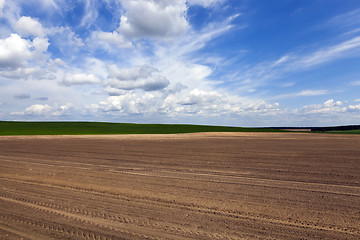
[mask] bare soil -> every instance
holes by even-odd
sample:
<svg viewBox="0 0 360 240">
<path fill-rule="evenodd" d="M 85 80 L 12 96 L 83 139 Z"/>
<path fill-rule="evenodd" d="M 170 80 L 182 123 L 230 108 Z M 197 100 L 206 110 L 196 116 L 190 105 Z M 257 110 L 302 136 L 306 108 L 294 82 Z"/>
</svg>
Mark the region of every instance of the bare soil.
<svg viewBox="0 0 360 240">
<path fill-rule="evenodd" d="M 360 239 L 360 136 L 298 133 L 203 133 L 201 134 L 86 136 L 22 136 L 0 137 L 0 239 L 180 239 Z"/>
</svg>

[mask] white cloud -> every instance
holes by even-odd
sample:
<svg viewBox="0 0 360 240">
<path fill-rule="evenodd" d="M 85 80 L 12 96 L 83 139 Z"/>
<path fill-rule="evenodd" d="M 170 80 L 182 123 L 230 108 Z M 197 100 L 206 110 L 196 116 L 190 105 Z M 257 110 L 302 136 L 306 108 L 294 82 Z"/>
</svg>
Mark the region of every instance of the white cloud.
<svg viewBox="0 0 360 240">
<path fill-rule="evenodd" d="M 349 108 L 345 106 L 341 106 L 343 105 L 343 102 L 339 101 L 335 101 L 332 99 L 326 101 L 322 104 L 315 104 L 302 107 L 299 112 L 305 114 L 327 115 L 331 115 L 335 114 L 342 113 L 346 112 Z"/>
<path fill-rule="evenodd" d="M 74 32 L 69 29 L 70 28 L 65 28 L 67 33 L 67 40 L 66 44 L 68 44 L 72 46 L 75 46 L 80 47 L 85 46 L 85 45 L 81 38 L 77 37 Z"/>
<path fill-rule="evenodd" d="M 60 46 L 61 47 L 70 47 L 68 46 L 75 47 L 81 47 L 85 46 L 85 45 L 82 39 L 77 36 L 68 26 L 64 27 L 60 26 L 62 27 L 54 27 L 47 29 L 47 33 L 52 36 L 52 41 L 56 43 L 56 45 Z"/>
<path fill-rule="evenodd" d="M 39 62 L 45 63 L 48 58 L 47 54 L 46 53 L 48 48 L 50 44 L 47 38 L 37 37 L 32 41 L 32 59 L 30 60 L 35 60 Z"/>
<path fill-rule="evenodd" d="M 186 121 L 186 119 L 203 118 L 207 118 L 210 122 L 214 123 L 224 116 L 243 117 L 255 114 L 262 116 L 273 116 L 282 112 L 278 103 L 270 104 L 262 101 L 249 103 L 241 98 L 237 96 L 225 94 L 217 91 L 205 91 L 198 89 L 181 88 L 175 91 L 150 92 L 130 91 L 123 92 L 121 96 L 110 96 L 107 100 L 94 105 L 89 106 L 92 110 L 96 110 L 110 114 L 114 116 L 120 115 L 123 116 L 135 114 L 149 117 L 154 119 L 161 117 L 173 119 L 177 122 Z"/>
<path fill-rule="evenodd" d="M 152 67 L 148 65 L 145 65 L 138 67 L 126 69 L 119 69 L 116 65 L 111 65 L 108 67 L 109 75 L 107 85 L 111 88 L 117 89 L 128 90 L 141 89 L 147 91 L 151 91 L 163 89 L 169 85 L 169 81 L 163 76 L 157 68 Z"/>
<path fill-rule="evenodd" d="M 354 112 L 355 111 L 360 111 L 360 104 L 356 104 L 358 105 L 349 105 L 348 107 L 348 111 Z"/>
<path fill-rule="evenodd" d="M 336 103 L 333 99 L 329 99 L 331 100 L 326 100 L 328 101 L 324 102 L 324 106 L 328 107 L 332 107 L 341 106 L 343 103 L 340 101 L 336 101 Z"/>
<path fill-rule="evenodd" d="M 39 21 L 30 17 L 26 16 L 23 16 L 17 21 L 14 27 L 17 32 L 26 37 L 30 36 L 43 37 L 45 36 L 45 30 Z"/>
<path fill-rule="evenodd" d="M 360 37 L 356 37 L 341 43 L 322 50 L 317 51 L 311 55 L 305 56 L 293 62 L 292 65 L 293 68 L 303 68 L 314 67 L 312 66 L 332 61 L 342 58 L 352 56 L 354 53 L 358 55 L 360 54 Z"/>
<path fill-rule="evenodd" d="M 169 117 L 180 120 L 198 114 L 205 118 L 206 114 L 220 117 L 221 114 L 235 114 L 233 115 L 245 114 L 245 109 L 249 109 L 252 113 L 259 112 L 265 115 L 273 111 L 277 111 L 275 105 L 268 104 L 254 100 L 250 101 L 236 96 L 223 94 L 217 91 L 214 91 L 209 78 L 213 71 L 212 67 L 202 64 L 198 64 L 204 59 L 194 59 L 192 54 L 206 45 L 207 43 L 231 28 L 230 20 L 225 21 L 217 24 L 212 24 L 199 32 L 189 30 L 186 35 L 182 35 L 165 44 L 155 42 L 154 53 L 151 58 L 144 56 L 138 52 L 127 60 L 130 64 L 139 67 L 124 68 L 120 68 L 114 65 L 108 66 L 108 78 L 105 91 L 109 93 L 110 97 L 105 101 L 91 105 L 91 110 L 98 109 L 114 116 L 118 114 L 140 114 L 154 118 L 162 117 Z M 143 92 L 140 90 L 154 90 L 150 92 Z"/>
<path fill-rule="evenodd" d="M 28 107 L 23 111 L 21 112 L 14 112 L 10 113 L 13 115 L 22 116 L 29 116 L 46 117 L 46 119 L 54 118 L 56 119 L 61 116 L 65 116 L 72 113 L 72 111 L 76 111 L 76 107 L 71 103 L 67 103 L 62 105 L 55 104 L 51 106 L 47 104 L 41 105 L 43 104 L 35 104 Z"/>
<path fill-rule="evenodd" d="M 54 108 L 55 108 L 55 111 L 50 114 L 53 116 L 57 116 L 55 117 L 65 115 L 70 113 L 70 111 L 75 109 L 75 108 L 74 104 L 70 103 L 66 103 L 66 104 L 58 106 L 57 103 Z"/>
<path fill-rule="evenodd" d="M 312 52 L 300 54 L 290 53 L 284 55 L 276 60 L 270 61 L 264 61 L 252 66 L 244 68 L 228 77 L 234 81 L 232 85 L 229 81 L 231 87 L 235 87 L 240 91 L 246 91 L 263 86 L 268 85 L 269 81 L 273 81 L 288 73 L 307 70 L 317 67 L 320 65 L 336 61 L 336 60 L 360 56 L 360 37 L 358 36 L 334 45 L 317 50 Z M 358 82 L 354 82 L 353 85 L 357 85 Z"/>
<path fill-rule="evenodd" d="M 101 102 L 99 106 L 101 111 L 109 112 L 110 111 L 114 112 L 115 111 L 120 113 L 129 114 L 141 114 L 145 115 L 152 114 L 157 110 L 156 107 L 158 103 L 158 98 L 156 98 L 154 94 L 147 92 L 143 94 L 136 94 L 136 92 L 127 92 L 126 94 L 119 96 L 112 96 L 108 97 L 107 101 Z"/>
<path fill-rule="evenodd" d="M 200 5 L 204 7 L 210 7 L 215 5 L 221 3 L 225 2 L 227 0 L 187 0 L 188 4 L 193 5 Z"/>
<path fill-rule="evenodd" d="M 42 53 L 46 51 L 47 51 L 49 45 L 50 45 L 47 38 L 35 38 L 32 42 L 33 47 L 34 47 L 37 52 Z"/>
<path fill-rule="evenodd" d="M 288 98 L 303 97 L 316 96 L 328 94 L 328 91 L 326 90 L 304 90 L 296 93 L 284 94 L 273 97 L 272 99 L 279 99 Z"/>
<path fill-rule="evenodd" d="M 48 113 L 51 109 L 51 107 L 47 104 L 43 105 L 39 104 L 34 104 L 27 108 L 26 108 L 24 112 L 14 112 L 10 114 L 15 115 L 42 115 Z"/>
<path fill-rule="evenodd" d="M 62 82 L 61 83 L 68 86 L 75 85 L 93 84 L 100 83 L 100 81 L 97 77 L 92 74 L 87 74 L 81 73 L 77 74 L 73 74 L 67 73 L 69 74 L 66 74 Z"/>
<path fill-rule="evenodd" d="M 36 38 L 32 41 L 25 39 L 21 38 L 18 34 L 11 34 L 11 36 L 5 39 L 0 39 L 0 68 L 16 68 L 25 65 L 26 61 L 31 59 L 40 60 L 44 58 L 43 52 L 46 52 L 49 45 L 47 38 Z"/>
<path fill-rule="evenodd" d="M 19 35 L 15 34 L 11 34 L 11 36 L 5 39 L 0 39 L 0 69 L 5 68 L 16 68 L 25 64 L 27 60 L 31 58 L 32 54 L 31 49 L 32 45 L 30 41 L 25 39 L 22 39 Z"/>
<path fill-rule="evenodd" d="M 344 34 L 347 35 L 356 34 L 360 32 L 360 28 L 356 28 L 356 29 L 350 31 Z"/>
<path fill-rule="evenodd" d="M 325 25 L 326 26 L 331 28 L 338 27 L 342 28 L 342 29 L 355 26 L 357 27 L 360 22 L 360 8 L 358 8 L 351 11 L 334 17 L 329 20 Z"/>
<path fill-rule="evenodd" d="M 120 25 L 118 29 L 119 33 L 128 38 L 151 37 L 166 39 L 175 37 L 183 33 L 188 29 L 189 25 L 186 18 L 187 7 L 185 1 L 181 0 L 162 0 L 158 1 L 146 0 L 123 0 L 122 4 L 126 11 L 124 15 L 121 18 Z"/>
<path fill-rule="evenodd" d="M 286 55 L 281 57 L 272 64 L 272 67 L 276 67 L 275 66 L 283 64 L 288 61 L 290 57 Z"/>
<path fill-rule="evenodd" d="M 355 99 L 354 102 L 360 102 L 360 99 Z"/>
<path fill-rule="evenodd" d="M 328 91 L 326 90 L 305 90 L 300 92 L 294 95 L 299 96 L 305 96 L 303 97 L 312 96 L 317 96 L 321 95 L 328 94 Z"/>
<path fill-rule="evenodd" d="M 303 91 L 302 91 L 296 94 L 298 96 L 317 96 L 321 95 L 328 94 L 328 91 L 326 90 L 305 90 Z"/>
<path fill-rule="evenodd" d="M 304 126 L 304 123 L 309 126 L 317 126 L 336 125 L 340 125 L 353 124 L 360 121 L 360 116 L 358 113 L 360 112 L 360 104 L 354 105 L 347 105 L 347 101 L 337 101 L 330 99 L 321 104 L 315 104 L 304 106 L 302 108 L 286 113 L 286 117 L 291 120 L 292 124 L 296 123 L 300 124 Z"/>
<path fill-rule="evenodd" d="M 133 46 L 131 42 L 128 40 L 122 35 L 115 31 L 111 32 L 102 32 L 100 31 L 95 33 L 97 37 L 97 39 L 103 42 L 111 44 L 116 46 L 120 48 L 129 48 Z M 110 46 L 109 49 L 112 49 Z"/>
<path fill-rule="evenodd" d="M 85 0 L 87 1 L 84 1 L 85 5 L 85 13 L 81 21 L 81 22 L 80 26 L 84 26 L 88 27 L 97 19 L 98 15 L 96 3 L 96 1 L 89 0 Z"/>
<path fill-rule="evenodd" d="M 0 70 L 0 74 L 2 77 L 16 79 L 28 79 L 32 78 L 43 79 L 44 77 L 45 72 L 42 68 L 38 67 L 17 67 L 19 68 L 9 70 L 1 71 Z"/>
<path fill-rule="evenodd" d="M 48 38 L 35 37 L 32 41 L 25 39 L 21 38 L 18 34 L 11 34 L 8 38 L 0 39 L 0 76 L 7 78 L 18 79 L 28 79 L 32 78 L 37 79 L 42 79 L 46 77 L 47 73 L 46 67 L 48 56 L 46 53 L 49 45 Z"/>
<path fill-rule="evenodd" d="M 186 98 L 180 101 L 180 104 L 183 105 L 204 105 L 205 102 L 205 108 L 207 104 L 209 106 L 210 106 L 215 103 L 224 96 L 221 95 L 221 94 L 215 91 L 204 91 L 197 89 L 192 89 Z"/>
<path fill-rule="evenodd" d="M 151 59 L 152 62 L 170 82 L 170 87 L 174 87 L 178 84 L 182 84 L 190 89 L 200 89 L 206 91 L 211 91 L 215 82 L 210 80 L 211 75 L 213 72 L 214 68 L 205 64 L 207 57 L 203 58 L 198 55 L 194 56 L 194 53 L 203 48 L 209 42 L 220 35 L 231 29 L 230 23 L 226 21 L 216 24 L 218 25 L 211 25 L 198 32 L 191 30 L 186 35 L 180 36 L 172 41 L 171 44 L 166 44 L 164 45 L 160 44 L 155 47 L 154 55 Z M 135 59 L 136 63 L 141 62 L 141 58 L 140 60 Z"/>
</svg>

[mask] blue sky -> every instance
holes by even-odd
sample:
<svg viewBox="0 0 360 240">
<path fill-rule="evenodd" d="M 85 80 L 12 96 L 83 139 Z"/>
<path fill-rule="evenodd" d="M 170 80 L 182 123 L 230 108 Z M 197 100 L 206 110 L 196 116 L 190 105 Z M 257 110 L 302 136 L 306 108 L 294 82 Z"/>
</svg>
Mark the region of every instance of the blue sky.
<svg viewBox="0 0 360 240">
<path fill-rule="evenodd" d="M 244 126 L 315 126 L 360 124 L 360 1 L 356 0 L 191 0 L 79 0 L 75 1 L 59 0 L 0 0 L 0 120 L 71 120 L 152 123 L 181 123 Z"/>
</svg>

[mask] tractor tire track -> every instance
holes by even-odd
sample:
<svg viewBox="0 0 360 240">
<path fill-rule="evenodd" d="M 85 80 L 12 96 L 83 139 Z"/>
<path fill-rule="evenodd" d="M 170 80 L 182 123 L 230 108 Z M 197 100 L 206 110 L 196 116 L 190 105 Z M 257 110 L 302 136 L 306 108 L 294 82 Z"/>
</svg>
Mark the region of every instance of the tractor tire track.
<svg viewBox="0 0 360 240">
<path fill-rule="evenodd" d="M 172 201 L 168 201 L 164 199 L 130 195 L 118 194 L 77 187 L 73 187 L 26 181 L 16 180 L 11 179 L 13 181 L 30 184 L 45 186 L 54 188 L 58 188 L 70 191 L 74 191 L 84 193 L 110 198 L 119 199 L 123 201 L 130 201 L 148 205 L 149 206 L 157 206 L 191 212 L 199 214 L 222 216 L 223 217 L 235 219 L 239 221 L 248 222 L 250 221 L 263 222 L 267 224 L 278 225 L 283 225 L 284 227 L 297 228 L 304 228 L 325 231 L 330 231 L 348 234 L 356 236 L 360 236 L 360 230 L 353 228 L 342 228 L 332 225 L 322 225 L 318 223 L 314 223 L 297 219 L 287 220 L 272 217 L 268 215 L 257 215 L 247 212 L 242 212 L 231 210 L 227 210 L 215 208 L 209 208 L 203 205 L 191 204 Z M 90 212 L 96 217 L 103 217 L 104 220 L 112 220 L 116 219 L 123 223 L 130 223 L 142 226 L 150 226 L 149 222 L 142 222 L 138 220 L 131 219 L 127 219 L 120 217 L 112 216 L 103 212 Z M 75 213 L 84 213 L 88 211 L 75 208 L 65 208 L 54 204 L 50 204 L 46 207 L 52 208 L 56 206 L 58 210 L 60 209 Z M 162 229 L 164 226 L 152 224 L 151 227 Z M 190 234 L 194 234 L 194 232 L 187 232 L 184 230 L 177 229 L 176 231 L 181 231 Z M 20 197 L 19 201 L 30 201 Z M 217 239 L 216 235 L 211 238 Z M 33 204 L 37 204 L 35 201 Z"/>
</svg>

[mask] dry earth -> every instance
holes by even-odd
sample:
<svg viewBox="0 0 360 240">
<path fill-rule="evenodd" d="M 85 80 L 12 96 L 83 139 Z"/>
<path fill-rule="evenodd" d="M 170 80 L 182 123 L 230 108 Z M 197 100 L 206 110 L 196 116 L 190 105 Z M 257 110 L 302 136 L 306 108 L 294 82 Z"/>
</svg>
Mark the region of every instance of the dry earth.
<svg viewBox="0 0 360 240">
<path fill-rule="evenodd" d="M 204 133 L 200 134 L 111 136 L 29 136 L 0 137 L 0 239 L 175 239 L 360 239 L 360 137 L 352 135 L 337 135 L 294 133 Z"/>
</svg>

